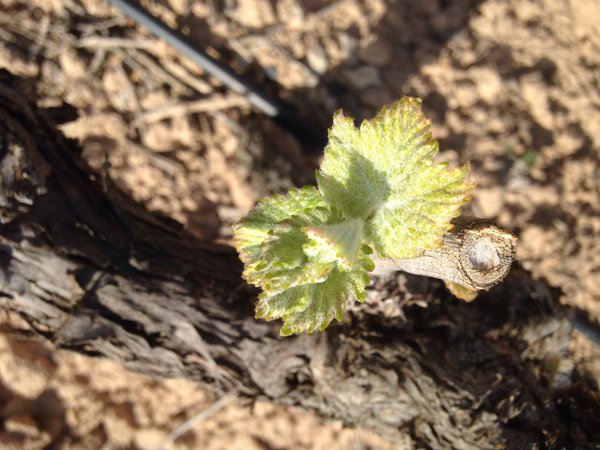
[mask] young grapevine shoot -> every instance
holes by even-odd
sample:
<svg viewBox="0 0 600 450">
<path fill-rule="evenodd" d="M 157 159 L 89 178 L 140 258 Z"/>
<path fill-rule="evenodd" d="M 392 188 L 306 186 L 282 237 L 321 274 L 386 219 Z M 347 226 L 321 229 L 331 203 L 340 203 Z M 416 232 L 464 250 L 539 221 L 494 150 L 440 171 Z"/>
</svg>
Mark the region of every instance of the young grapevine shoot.
<svg viewBox="0 0 600 450">
<path fill-rule="evenodd" d="M 416 258 L 428 250 L 441 245 L 443 235 L 452 227 L 451 220 L 459 215 L 461 207 L 469 200 L 473 183 L 468 180 L 469 164 L 449 171 L 446 164 L 432 164 L 439 144 L 431 138 L 430 123 L 421 112 L 421 99 L 405 97 L 388 108 L 384 107 L 374 119 L 355 127 L 353 119 L 340 112 L 335 114 L 321 166 L 316 174 L 318 188 L 310 186 L 290 190 L 286 196 L 277 195 L 262 199 L 246 218 L 234 227 L 234 241 L 244 266 L 243 276 L 250 283 L 263 289 L 256 306 L 256 317 L 268 320 L 283 319 L 282 335 L 323 330 L 335 319 L 341 321 L 345 305 L 350 298 L 364 301 L 374 263 L 370 255 L 374 252 L 381 258 Z"/>
</svg>

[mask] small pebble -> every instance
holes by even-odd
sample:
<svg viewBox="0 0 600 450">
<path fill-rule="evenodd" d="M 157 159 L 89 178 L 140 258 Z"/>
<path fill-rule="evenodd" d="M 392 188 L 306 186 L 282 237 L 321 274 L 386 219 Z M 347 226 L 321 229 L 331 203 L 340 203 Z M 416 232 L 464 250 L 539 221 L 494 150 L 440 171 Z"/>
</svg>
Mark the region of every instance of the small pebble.
<svg viewBox="0 0 600 450">
<path fill-rule="evenodd" d="M 306 54 L 307 62 L 310 68 L 315 72 L 321 75 L 327 72 L 328 68 L 328 61 L 327 56 L 323 48 L 319 43 L 315 43 L 308 48 Z"/>
<path fill-rule="evenodd" d="M 364 89 L 368 87 L 376 86 L 381 84 L 381 78 L 379 72 L 376 68 L 367 66 L 363 66 L 356 69 L 348 70 L 345 74 L 346 78 L 353 88 L 358 89 Z"/>
</svg>

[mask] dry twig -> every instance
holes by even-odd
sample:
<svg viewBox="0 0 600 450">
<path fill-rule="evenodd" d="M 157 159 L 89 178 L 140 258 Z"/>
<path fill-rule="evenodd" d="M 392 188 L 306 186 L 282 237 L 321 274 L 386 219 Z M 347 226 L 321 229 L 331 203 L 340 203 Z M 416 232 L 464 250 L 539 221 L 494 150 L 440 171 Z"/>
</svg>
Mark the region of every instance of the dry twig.
<svg viewBox="0 0 600 450">
<path fill-rule="evenodd" d="M 166 450 L 168 446 L 175 442 L 180 437 L 193 428 L 216 414 L 236 398 L 232 395 L 225 395 L 219 399 L 206 409 L 182 424 L 165 438 L 162 442 L 155 450 Z"/>
<path fill-rule="evenodd" d="M 139 115 L 133 123 L 134 126 L 139 126 L 143 124 L 148 124 L 175 117 L 187 115 L 195 113 L 212 111 L 240 107 L 248 107 L 248 101 L 246 97 L 242 95 L 229 95 L 225 96 L 219 95 L 214 96 L 186 103 L 180 103 L 169 105 L 153 110 L 145 112 Z"/>
<path fill-rule="evenodd" d="M 76 47 L 82 48 L 101 49 L 114 49 L 118 48 L 129 49 L 137 49 L 150 50 L 154 44 L 153 41 L 146 39 L 132 39 L 111 37 L 99 36 L 94 35 L 80 39 L 75 43 Z"/>
</svg>

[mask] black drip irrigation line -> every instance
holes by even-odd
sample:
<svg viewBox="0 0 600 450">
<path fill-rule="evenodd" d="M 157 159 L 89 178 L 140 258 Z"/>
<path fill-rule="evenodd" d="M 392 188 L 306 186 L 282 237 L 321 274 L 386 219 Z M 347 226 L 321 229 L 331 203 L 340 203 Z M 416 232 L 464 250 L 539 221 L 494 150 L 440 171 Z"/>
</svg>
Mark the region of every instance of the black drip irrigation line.
<svg viewBox="0 0 600 450">
<path fill-rule="evenodd" d="M 168 43 L 193 61 L 205 71 L 215 77 L 226 86 L 236 92 L 245 95 L 250 103 L 258 110 L 271 117 L 284 128 L 296 136 L 300 142 L 313 149 L 322 149 L 327 141 L 326 133 L 303 120 L 291 106 L 270 96 L 264 91 L 239 75 L 225 64 L 213 58 L 205 52 L 197 48 L 181 33 L 170 28 L 139 5 L 129 0 L 108 0 L 115 6 L 136 22 L 145 27 L 155 35 Z"/>
</svg>

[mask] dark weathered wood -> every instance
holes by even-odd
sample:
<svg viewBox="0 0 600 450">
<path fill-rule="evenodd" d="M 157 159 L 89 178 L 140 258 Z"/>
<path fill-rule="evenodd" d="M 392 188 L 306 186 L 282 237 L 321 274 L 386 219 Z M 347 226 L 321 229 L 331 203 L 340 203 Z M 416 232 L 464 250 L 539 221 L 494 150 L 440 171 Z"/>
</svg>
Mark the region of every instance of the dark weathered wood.
<svg viewBox="0 0 600 450">
<path fill-rule="evenodd" d="M 141 372 L 194 379 L 218 390 L 300 405 L 352 424 L 366 426 L 392 439 L 406 433 L 422 448 L 588 448 L 599 440 L 600 418 L 590 390 L 571 372 L 568 348 L 572 324 L 557 306 L 557 293 L 521 275 L 511 274 L 505 282 L 469 304 L 453 299 L 437 280 L 401 274 L 375 282 L 366 304 L 352 307 L 343 324 L 331 326 L 325 333 L 287 338 L 277 336 L 278 325 L 252 319 L 254 292 L 240 278 L 241 267 L 232 248 L 199 242 L 174 224 L 150 215 L 112 187 L 105 193 L 80 158 L 78 145 L 62 137 L 52 121 L 69 114 L 69 110 L 41 111 L 35 107 L 32 84 L 2 72 L 0 82 L 0 306 L 23 316 L 40 335 L 60 346 L 95 355 L 105 355 Z M 556 371 L 548 361 L 563 361 Z"/>
</svg>

